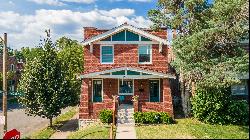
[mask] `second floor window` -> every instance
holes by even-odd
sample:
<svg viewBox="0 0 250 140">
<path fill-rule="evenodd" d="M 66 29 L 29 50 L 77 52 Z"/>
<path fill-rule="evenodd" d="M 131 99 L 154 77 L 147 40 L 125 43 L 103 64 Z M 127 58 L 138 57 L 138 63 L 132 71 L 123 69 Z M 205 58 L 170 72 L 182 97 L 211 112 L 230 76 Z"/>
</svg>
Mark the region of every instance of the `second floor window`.
<svg viewBox="0 0 250 140">
<path fill-rule="evenodd" d="M 151 63 L 152 61 L 152 57 L 151 59 L 152 55 L 151 56 L 152 52 L 152 49 L 150 45 L 142 45 L 140 46 L 139 47 L 139 51 L 138 49 L 139 57 L 139 63 L 145 64 L 146 63 Z"/>
<path fill-rule="evenodd" d="M 108 63 L 113 63 L 114 55 L 113 46 L 101 46 L 101 63 L 105 63 L 103 64 Z"/>
</svg>

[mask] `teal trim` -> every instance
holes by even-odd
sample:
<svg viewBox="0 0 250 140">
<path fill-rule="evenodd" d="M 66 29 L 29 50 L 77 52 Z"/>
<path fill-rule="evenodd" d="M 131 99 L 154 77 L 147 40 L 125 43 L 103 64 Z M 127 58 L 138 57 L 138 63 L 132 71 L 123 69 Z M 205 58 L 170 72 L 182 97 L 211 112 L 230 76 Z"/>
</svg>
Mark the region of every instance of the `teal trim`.
<svg viewBox="0 0 250 140">
<path fill-rule="evenodd" d="M 140 75 L 140 72 L 132 71 L 128 70 L 127 73 L 127 75 Z"/>
<path fill-rule="evenodd" d="M 111 36 L 110 36 L 106 38 L 101 40 L 102 41 L 111 41 Z"/>
<path fill-rule="evenodd" d="M 127 30 L 126 33 L 126 41 L 139 41 L 139 35 L 134 33 Z"/>
<path fill-rule="evenodd" d="M 142 36 L 141 37 L 141 41 L 151 41 L 151 40 Z"/>
<path fill-rule="evenodd" d="M 103 85 L 102 81 L 103 80 L 93 80 L 93 102 L 102 102 L 102 83 Z"/>
<path fill-rule="evenodd" d="M 150 102 L 159 102 L 159 93 L 160 95 L 159 90 L 159 80 L 150 80 L 149 83 L 150 97 Z"/>
<path fill-rule="evenodd" d="M 120 32 L 116 34 L 115 33 L 112 37 L 112 41 L 125 41 L 125 31 L 121 31 L 123 32 Z"/>
<path fill-rule="evenodd" d="M 125 70 L 120 71 L 112 72 L 112 75 L 125 75 Z"/>
</svg>

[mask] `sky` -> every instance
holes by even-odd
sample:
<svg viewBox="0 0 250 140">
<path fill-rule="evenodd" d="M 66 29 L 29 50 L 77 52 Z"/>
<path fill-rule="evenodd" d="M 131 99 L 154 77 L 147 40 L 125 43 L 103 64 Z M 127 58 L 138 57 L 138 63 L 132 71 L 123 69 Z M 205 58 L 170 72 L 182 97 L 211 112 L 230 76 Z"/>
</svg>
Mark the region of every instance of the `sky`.
<svg viewBox="0 0 250 140">
<path fill-rule="evenodd" d="M 0 37 L 3 37 L 3 33 L 8 33 L 8 46 L 14 49 L 20 50 L 23 47 L 37 47 L 41 39 L 45 37 L 45 29 L 51 29 L 52 40 L 55 40 L 61 37 L 65 36 L 78 41 L 83 41 L 83 27 L 94 27 L 108 29 L 118 26 L 125 22 L 126 22 L 137 27 L 146 28 L 150 26 L 151 22 L 147 16 L 147 11 L 156 8 L 157 0 L 0 0 Z"/>
</svg>

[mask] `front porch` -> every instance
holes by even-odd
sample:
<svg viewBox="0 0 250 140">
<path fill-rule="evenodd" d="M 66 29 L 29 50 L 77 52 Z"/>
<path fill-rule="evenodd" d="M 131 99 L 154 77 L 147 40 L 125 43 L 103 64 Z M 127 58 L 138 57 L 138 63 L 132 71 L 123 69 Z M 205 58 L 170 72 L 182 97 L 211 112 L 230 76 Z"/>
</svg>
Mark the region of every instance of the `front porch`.
<svg viewBox="0 0 250 140">
<path fill-rule="evenodd" d="M 173 109 L 171 92 L 169 82 L 169 78 L 174 78 L 173 76 L 165 74 L 131 68 L 119 68 L 90 74 L 82 75 L 82 90 L 80 107 L 79 114 L 79 119 L 98 119 L 99 112 L 103 109 L 113 109 L 114 104 L 112 96 L 117 95 L 119 96 L 119 104 L 133 104 L 134 110 L 137 111 L 163 111 L 168 113 L 173 116 Z M 137 95 L 139 97 L 137 101 L 132 102 L 132 97 Z"/>
</svg>

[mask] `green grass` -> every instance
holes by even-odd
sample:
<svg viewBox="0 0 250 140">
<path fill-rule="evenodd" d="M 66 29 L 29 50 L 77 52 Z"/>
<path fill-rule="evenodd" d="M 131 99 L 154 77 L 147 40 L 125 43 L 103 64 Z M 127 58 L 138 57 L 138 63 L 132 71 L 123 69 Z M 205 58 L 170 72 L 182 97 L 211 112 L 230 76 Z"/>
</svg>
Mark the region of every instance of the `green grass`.
<svg viewBox="0 0 250 140">
<path fill-rule="evenodd" d="M 92 124 L 75 132 L 71 133 L 68 137 L 68 139 L 109 139 L 110 129 L 110 125 L 107 125 L 99 123 L 95 123 L 93 124 Z"/>
<path fill-rule="evenodd" d="M 136 130 L 137 138 L 142 139 L 161 139 L 159 138 L 165 139 L 195 139 L 193 138 L 202 139 L 249 139 L 249 126 L 224 125 L 213 125 L 205 124 L 195 119 L 176 119 L 177 123 L 176 124 L 166 125 L 147 125 L 136 126 Z"/>
<path fill-rule="evenodd" d="M 76 107 L 72 107 L 74 108 L 70 108 L 70 110 L 63 114 L 62 114 L 59 116 L 54 120 L 53 121 L 53 125 L 54 126 L 50 127 L 49 126 L 36 132 L 29 136 L 23 137 L 26 139 L 48 139 L 55 133 L 58 128 L 59 128 L 70 119 L 77 113 L 77 111 Z"/>
</svg>

